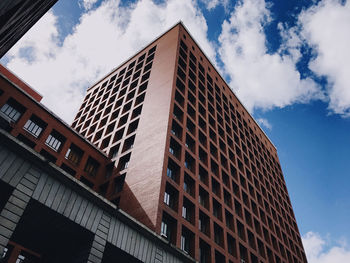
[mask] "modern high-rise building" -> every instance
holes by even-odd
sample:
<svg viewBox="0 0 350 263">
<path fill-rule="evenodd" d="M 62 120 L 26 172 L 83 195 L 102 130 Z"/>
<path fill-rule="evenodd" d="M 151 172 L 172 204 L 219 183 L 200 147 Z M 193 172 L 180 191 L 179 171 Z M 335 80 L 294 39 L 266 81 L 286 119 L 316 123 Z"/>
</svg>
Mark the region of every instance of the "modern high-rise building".
<svg viewBox="0 0 350 263">
<path fill-rule="evenodd" d="M 250 262 L 254 263 L 307 262 L 297 225 L 275 147 L 250 114 L 244 107 L 183 25 L 179 23 L 165 33 L 90 88 L 74 121 L 72 127 L 112 158 L 119 172 L 106 177 L 99 188 L 99 192 L 118 205 L 122 209 L 170 242 L 200 262 Z M 115 199 L 115 181 L 119 184 L 122 179 L 124 183 L 122 194 Z"/>
</svg>

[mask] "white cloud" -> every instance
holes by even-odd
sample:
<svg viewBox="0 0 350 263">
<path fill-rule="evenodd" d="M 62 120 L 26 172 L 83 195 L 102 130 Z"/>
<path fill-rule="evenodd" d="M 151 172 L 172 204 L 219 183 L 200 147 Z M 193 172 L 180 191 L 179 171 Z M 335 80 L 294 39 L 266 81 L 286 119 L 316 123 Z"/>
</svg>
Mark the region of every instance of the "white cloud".
<svg viewBox="0 0 350 263">
<path fill-rule="evenodd" d="M 92 8 L 95 5 L 98 0 L 81 0 L 79 1 L 79 5 L 81 5 L 84 9 L 88 10 Z"/>
<path fill-rule="evenodd" d="M 341 244 L 329 247 L 329 241 L 323 238 L 319 234 L 312 232 L 307 232 L 302 238 L 303 243 L 307 258 L 309 263 L 325 263 L 346 262 L 350 262 L 350 250 L 345 241 L 338 242 Z"/>
<path fill-rule="evenodd" d="M 329 108 L 335 113 L 350 117 L 350 76 L 349 72 L 350 66 L 350 36 L 349 32 L 350 24 L 350 1 L 346 1 L 343 5 L 337 0 L 323 0 L 316 5 L 303 12 L 299 17 L 299 21 L 302 28 L 302 34 L 305 39 L 314 49 L 317 53 L 316 57 L 309 65 L 310 69 L 320 76 L 327 76 L 329 84 L 328 88 L 329 104 Z"/>
<path fill-rule="evenodd" d="M 272 128 L 272 125 L 267 119 L 263 118 L 257 118 L 256 120 L 260 126 L 262 126 L 268 129 L 269 130 L 273 129 Z"/>
<path fill-rule="evenodd" d="M 222 5 L 223 5 L 225 9 L 229 4 L 230 1 L 228 0 L 199 0 L 204 3 L 206 7 L 209 11 L 215 9 L 217 6 Z"/>
<path fill-rule="evenodd" d="M 7 56 L 9 60 L 7 66 L 25 81 L 44 95 L 43 103 L 68 122 L 71 122 L 83 98 L 86 88 L 110 71 L 181 19 L 211 60 L 215 60 L 215 52 L 213 46 L 206 38 L 207 28 L 205 19 L 194 1 L 182 0 L 170 0 L 166 3 L 156 4 L 150 0 L 142 0 L 128 6 L 121 7 L 118 0 L 109 0 L 103 2 L 100 6 L 82 15 L 79 24 L 74 28 L 73 33 L 65 37 L 61 46 L 57 40 L 58 25 L 55 17 L 51 11 L 43 17 L 9 52 Z M 22 54 L 31 51 L 30 59 Z"/>
<path fill-rule="evenodd" d="M 230 19 L 225 21 L 222 26 L 222 32 L 219 39 L 220 44 L 219 53 L 225 67 L 225 72 L 231 79 L 230 85 L 247 108 L 252 111 L 255 108 L 270 109 L 274 107 L 284 107 L 298 102 L 305 103 L 313 99 L 323 97 L 314 81 L 308 78 L 302 79 L 296 68 L 295 64 L 300 56 L 296 45 L 290 53 L 280 52 L 272 54 L 268 53 L 264 28 L 271 20 L 271 16 L 266 4 L 263 0 L 246 0 L 239 3 L 231 14 Z M 292 48 L 292 44 L 297 45 L 297 41 L 292 41 L 292 34 L 285 33 L 284 38 L 291 39 L 288 45 Z"/>
</svg>

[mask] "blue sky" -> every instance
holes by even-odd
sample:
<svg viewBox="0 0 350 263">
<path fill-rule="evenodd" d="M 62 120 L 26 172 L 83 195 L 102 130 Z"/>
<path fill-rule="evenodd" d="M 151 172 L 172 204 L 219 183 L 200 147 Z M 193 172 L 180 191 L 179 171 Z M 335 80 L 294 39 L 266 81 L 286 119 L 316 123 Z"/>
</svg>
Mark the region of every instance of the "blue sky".
<svg viewBox="0 0 350 263">
<path fill-rule="evenodd" d="M 350 167 L 350 22 L 350 5 L 349 1 L 327 0 L 316 1 L 298 0 L 281 1 L 247 0 L 236 1 L 222 0 L 136 0 L 132 1 L 114 0 L 81 0 L 77 1 L 59 0 L 57 4 L 15 45 L 1 61 L 44 96 L 43 103 L 69 123 L 72 119 L 83 98 L 86 88 L 181 19 L 207 55 L 217 67 L 240 99 L 258 121 L 277 148 L 299 227 L 310 262 L 350 262 Z"/>
</svg>

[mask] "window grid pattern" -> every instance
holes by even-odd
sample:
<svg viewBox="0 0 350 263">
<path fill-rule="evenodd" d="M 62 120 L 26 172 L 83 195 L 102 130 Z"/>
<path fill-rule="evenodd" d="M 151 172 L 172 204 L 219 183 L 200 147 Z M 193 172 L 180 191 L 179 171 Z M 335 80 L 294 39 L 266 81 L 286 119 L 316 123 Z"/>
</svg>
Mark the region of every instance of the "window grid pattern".
<svg viewBox="0 0 350 263">
<path fill-rule="evenodd" d="M 14 122 L 9 131 L 13 135 L 20 141 L 35 150 L 49 162 L 54 163 L 67 173 L 75 177 L 89 187 L 92 188 L 97 184 L 99 184 L 102 173 L 97 176 L 97 170 L 94 170 L 93 167 L 87 165 L 87 160 L 93 156 L 95 160 L 95 167 L 101 165 L 105 166 L 109 161 L 106 157 L 102 155 L 93 147 L 80 138 L 73 132 L 49 113 L 44 110 L 37 110 L 36 105 L 27 96 L 22 94 L 18 95 L 18 91 L 15 87 L 11 87 L 6 92 L 9 98 L 5 104 L 1 105 L 2 114 L 7 114 Z M 69 149 L 68 145 L 73 145 L 73 141 L 81 147 L 79 154 Z M 85 178 L 86 175 L 93 175 L 95 178 Z M 90 169 L 84 170 L 85 165 Z M 105 167 L 100 170 L 105 172 Z M 59 128 L 60 132 L 54 130 Z M 65 151 L 61 152 L 64 147 Z"/>
<path fill-rule="evenodd" d="M 270 258 L 262 251 L 270 251 L 274 262 L 305 262 L 305 255 L 302 247 L 301 240 L 281 169 L 275 150 L 268 142 L 253 120 L 231 93 L 226 91 L 230 89 L 222 81 L 214 70 L 204 68 L 205 63 L 200 54 L 196 52 L 194 48 L 190 49 L 191 44 L 183 38 L 180 42 L 178 53 L 177 73 L 175 82 L 173 112 L 171 124 L 168 160 L 180 166 L 179 176 L 190 175 L 199 187 L 206 193 L 211 205 L 208 209 L 198 203 L 203 202 L 203 197 L 196 192 L 200 202 L 185 192 L 186 198 L 196 204 L 195 213 L 204 215 L 224 230 L 219 234 L 223 241 L 226 234 L 226 248 L 230 246 L 229 260 L 236 258 L 243 259 L 249 262 L 248 256 L 244 254 L 240 255 L 237 249 L 240 245 L 248 251 L 252 261 L 257 256 L 263 262 L 269 262 Z M 208 181 L 200 180 L 197 175 L 201 175 L 201 169 L 210 176 Z M 201 226 L 186 224 L 188 228 L 194 232 Z M 167 182 L 180 189 L 181 185 L 168 178 Z M 177 146 L 179 153 L 175 156 L 172 144 Z M 199 237 L 205 239 L 205 233 L 200 233 Z M 176 216 L 177 220 L 183 211 L 180 211 Z M 240 230 L 234 222 L 239 222 Z M 260 250 L 257 250 L 257 244 L 260 244 Z M 238 231 L 245 234 L 238 236 Z M 220 250 L 220 245 L 213 247 Z M 210 233 L 211 237 L 217 233 Z M 183 203 L 178 205 L 183 208 Z M 261 234 L 264 230 L 266 235 Z"/>
<path fill-rule="evenodd" d="M 146 93 L 151 70 L 157 46 L 153 46 L 119 68 L 89 90 L 73 122 L 72 127 L 94 144 L 108 154 L 110 158 L 115 161 L 117 167 L 116 176 L 118 171 L 126 175 L 140 117 Z M 108 198 L 113 199 L 113 197 Z"/>
</svg>

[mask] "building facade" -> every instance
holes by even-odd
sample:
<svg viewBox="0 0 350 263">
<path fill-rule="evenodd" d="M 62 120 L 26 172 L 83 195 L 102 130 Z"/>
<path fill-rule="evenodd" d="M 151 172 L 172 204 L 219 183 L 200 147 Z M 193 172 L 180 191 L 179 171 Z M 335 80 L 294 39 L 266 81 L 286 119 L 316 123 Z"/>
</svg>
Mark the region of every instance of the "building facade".
<svg viewBox="0 0 350 263">
<path fill-rule="evenodd" d="M 113 162 L 110 158 L 62 121 L 40 103 L 42 96 L 0 64 L 0 262 L 13 263 L 32 262 L 30 263 L 59 262 L 76 263 L 80 262 L 99 263 L 137 263 L 141 262 L 158 263 L 166 263 L 195 262 L 190 256 L 170 244 L 154 232 L 138 222 L 117 207 L 124 181 L 116 173 Z M 113 185 L 114 190 L 110 197 L 111 202 L 103 197 L 105 191 L 103 187 L 108 177 L 114 178 Z"/>
<path fill-rule="evenodd" d="M 180 22 L 90 88 L 72 125 L 74 129 L 115 161 L 117 172 L 106 179 L 100 191 L 108 200 L 113 197 L 113 183 L 117 177 L 125 181 L 119 204 L 120 208 L 159 234 L 166 240 L 200 262 L 262 262 L 267 263 L 290 262 L 307 262 L 297 225 L 275 147 L 244 107 L 183 25 Z"/>
</svg>

